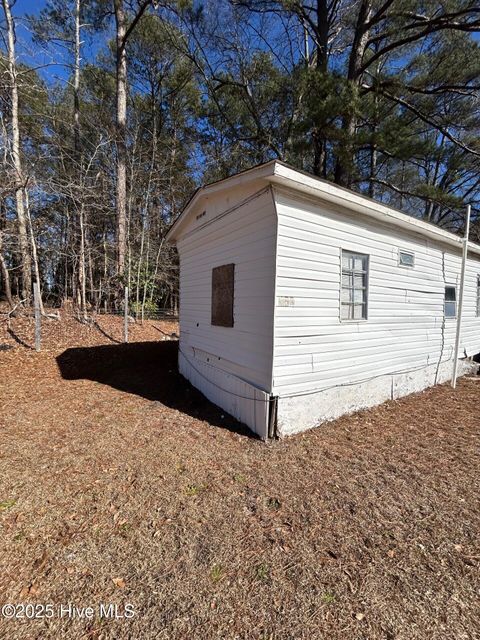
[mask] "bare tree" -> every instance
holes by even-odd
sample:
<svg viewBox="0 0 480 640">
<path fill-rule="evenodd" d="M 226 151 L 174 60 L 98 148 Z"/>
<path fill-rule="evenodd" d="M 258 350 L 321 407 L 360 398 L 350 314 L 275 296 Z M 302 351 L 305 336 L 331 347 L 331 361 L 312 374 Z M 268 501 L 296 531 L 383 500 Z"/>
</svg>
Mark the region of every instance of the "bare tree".
<svg viewBox="0 0 480 640">
<path fill-rule="evenodd" d="M 25 186 L 25 178 L 22 165 L 20 143 L 18 92 L 18 79 L 15 50 L 15 26 L 11 11 L 9 0 L 2 0 L 7 26 L 8 73 L 10 82 L 11 112 L 11 150 L 14 173 L 16 208 L 21 259 L 22 281 L 22 298 L 29 300 L 31 296 L 31 260 L 29 250 L 27 223 L 25 212 L 24 192 Z"/>
<path fill-rule="evenodd" d="M 81 149 L 80 136 L 80 99 L 79 95 L 80 89 L 81 40 L 80 36 L 81 30 L 81 7 L 80 0 L 75 0 L 75 28 L 74 51 L 74 138 L 75 157 L 79 168 L 79 187 L 83 181 L 83 157 Z M 80 313 L 83 320 L 87 319 L 86 276 L 85 225 L 85 210 L 83 194 L 83 188 L 80 191 L 80 201 L 77 205 L 78 211 L 79 257 L 79 263 L 78 274 L 80 298 Z"/>
<path fill-rule="evenodd" d="M 9 305 L 12 310 L 14 307 L 14 302 L 11 289 L 10 279 L 10 275 L 7 266 L 6 262 L 3 255 L 3 237 L 4 233 L 3 230 L 0 230 L 0 271 L 2 275 L 5 294 Z"/>
<path fill-rule="evenodd" d="M 127 27 L 127 14 L 124 0 L 114 0 L 116 32 L 116 84 L 117 90 L 116 103 L 117 137 L 116 141 L 117 149 L 116 205 L 117 219 L 117 271 L 120 276 L 124 276 L 127 241 L 126 236 L 127 188 L 127 142 L 126 137 L 127 131 L 126 127 L 127 115 L 127 61 L 126 48 L 127 42 L 137 23 L 153 0 L 146 0 L 139 5 Z"/>
</svg>

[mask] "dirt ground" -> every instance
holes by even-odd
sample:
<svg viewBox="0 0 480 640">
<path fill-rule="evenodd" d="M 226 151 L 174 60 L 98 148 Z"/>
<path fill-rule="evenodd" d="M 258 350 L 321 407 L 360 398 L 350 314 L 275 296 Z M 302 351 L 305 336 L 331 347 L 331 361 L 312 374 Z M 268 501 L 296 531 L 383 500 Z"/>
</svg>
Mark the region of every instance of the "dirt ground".
<svg viewBox="0 0 480 640">
<path fill-rule="evenodd" d="M 131 345 L 121 345 L 121 319 L 104 316 L 92 329 L 72 320 L 46 323 L 42 353 L 32 351 L 32 320 L 14 320 L 11 333 L 1 328 L 0 353 L 0 603 L 53 605 L 53 616 L 39 606 L 33 611 L 40 619 L 29 619 L 33 608 L 15 608 L 16 621 L 0 616 L 0 639 L 139 639 L 350 640 L 476 639 L 480 637 L 480 602 L 479 414 L 480 382 L 463 378 L 456 392 L 444 386 L 344 418 L 293 438 L 264 444 L 206 400 L 180 377 L 176 369 L 176 342 L 165 338 L 177 328 L 163 321 L 131 326 Z M 134 617 L 111 619 L 99 605 L 118 604 L 117 614 L 133 607 Z M 82 617 L 90 605 L 93 619 Z"/>
</svg>

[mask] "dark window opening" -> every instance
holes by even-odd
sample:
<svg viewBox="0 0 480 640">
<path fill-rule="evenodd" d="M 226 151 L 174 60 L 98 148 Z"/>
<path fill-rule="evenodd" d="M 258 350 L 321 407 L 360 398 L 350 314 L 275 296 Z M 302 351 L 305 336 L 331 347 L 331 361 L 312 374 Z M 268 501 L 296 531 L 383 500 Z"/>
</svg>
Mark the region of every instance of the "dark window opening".
<svg viewBox="0 0 480 640">
<path fill-rule="evenodd" d="M 226 264 L 212 269 L 212 285 L 211 324 L 217 326 L 230 327 L 234 326 L 233 310 L 234 306 L 234 264 Z"/>
<path fill-rule="evenodd" d="M 478 318 L 480 315 L 480 275 L 478 276 L 477 277 L 477 287 L 476 306 L 476 314 Z"/>
<path fill-rule="evenodd" d="M 456 318 L 456 286 L 445 286 L 445 318 Z"/>
<path fill-rule="evenodd" d="M 415 263 L 415 257 L 413 253 L 405 251 L 400 251 L 399 254 L 399 262 L 400 266 L 408 267 L 413 268 Z"/>
</svg>

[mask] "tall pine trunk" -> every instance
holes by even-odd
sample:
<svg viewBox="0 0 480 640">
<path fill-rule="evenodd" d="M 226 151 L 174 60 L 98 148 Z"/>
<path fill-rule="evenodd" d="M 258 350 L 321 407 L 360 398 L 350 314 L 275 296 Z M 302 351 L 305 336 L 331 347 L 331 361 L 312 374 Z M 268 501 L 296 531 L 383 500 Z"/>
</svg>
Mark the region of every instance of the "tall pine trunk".
<svg viewBox="0 0 480 640">
<path fill-rule="evenodd" d="M 29 242 L 24 198 L 25 178 L 23 171 L 20 148 L 19 112 L 18 105 L 18 85 L 15 52 L 15 27 L 11 12 L 9 0 L 2 0 L 7 26 L 8 73 L 10 82 L 11 112 L 11 129 L 12 158 L 14 169 L 16 209 L 21 262 L 21 269 L 22 275 L 21 290 L 22 298 L 29 301 L 31 297 L 31 260 L 29 250 Z"/>
<path fill-rule="evenodd" d="M 78 280 L 80 297 L 80 314 L 83 320 L 87 319 L 86 280 L 85 221 L 84 190 L 83 185 L 84 178 L 83 173 L 83 161 L 80 137 L 80 99 L 79 95 L 80 87 L 81 39 L 80 41 L 81 18 L 81 11 L 80 0 L 76 0 L 75 5 L 75 32 L 74 55 L 75 60 L 74 73 L 74 139 L 75 159 L 78 169 L 78 176 L 79 196 L 76 206 L 76 211 L 78 218 L 78 224 L 79 244 L 78 248 L 79 254 Z"/>
<path fill-rule="evenodd" d="M 117 96 L 116 106 L 117 112 L 116 116 L 117 126 L 116 136 L 117 156 L 116 196 L 117 234 L 117 274 L 123 276 L 125 268 L 126 244 L 126 210 L 127 188 L 126 161 L 126 128 L 127 106 L 127 63 L 125 46 L 126 28 L 126 18 L 123 0 L 115 0 L 116 42 L 116 86 Z"/>
</svg>

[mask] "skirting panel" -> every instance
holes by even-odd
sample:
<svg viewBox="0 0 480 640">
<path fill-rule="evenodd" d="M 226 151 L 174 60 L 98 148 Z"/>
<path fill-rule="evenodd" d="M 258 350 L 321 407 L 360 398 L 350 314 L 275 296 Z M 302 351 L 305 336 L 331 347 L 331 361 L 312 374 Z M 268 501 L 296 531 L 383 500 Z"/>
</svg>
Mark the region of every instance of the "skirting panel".
<svg viewBox="0 0 480 640">
<path fill-rule="evenodd" d="M 212 402 L 247 426 L 262 439 L 266 440 L 268 436 L 269 406 L 270 395 L 235 376 L 193 357 L 189 358 L 179 351 L 179 371 L 187 379 Z"/>
<path fill-rule="evenodd" d="M 315 427 L 325 422 L 333 420 L 343 415 L 380 404 L 385 401 L 402 397 L 412 393 L 421 391 L 431 386 L 450 380 L 452 375 L 452 361 L 444 362 L 440 367 L 430 366 L 408 373 L 381 376 L 371 380 L 357 384 L 340 386 L 315 393 L 300 395 L 293 397 L 278 397 L 277 423 L 277 435 L 282 436 L 289 435 Z M 476 371 L 479 366 L 465 360 L 459 360 L 458 376 Z"/>
</svg>

